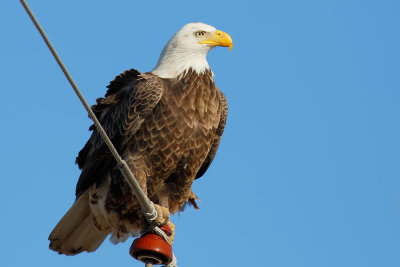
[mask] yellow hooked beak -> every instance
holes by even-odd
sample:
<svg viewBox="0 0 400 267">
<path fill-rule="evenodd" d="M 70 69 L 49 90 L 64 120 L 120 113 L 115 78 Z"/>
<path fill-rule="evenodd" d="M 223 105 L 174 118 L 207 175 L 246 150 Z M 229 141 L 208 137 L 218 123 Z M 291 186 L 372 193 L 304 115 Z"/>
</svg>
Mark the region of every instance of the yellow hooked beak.
<svg viewBox="0 0 400 267">
<path fill-rule="evenodd" d="M 217 29 L 214 33 L 210 33 L 210 36 L 207 37 L 207 39 L 200 41 L 199 40 L 199 44 L 207 44 L 211 46 L 216 46 L 229 47 L 231 52 L 232 48 L 232 40 L 230 36 L 226 33 L 222 31 L 218 30 Z"/>
</svg>

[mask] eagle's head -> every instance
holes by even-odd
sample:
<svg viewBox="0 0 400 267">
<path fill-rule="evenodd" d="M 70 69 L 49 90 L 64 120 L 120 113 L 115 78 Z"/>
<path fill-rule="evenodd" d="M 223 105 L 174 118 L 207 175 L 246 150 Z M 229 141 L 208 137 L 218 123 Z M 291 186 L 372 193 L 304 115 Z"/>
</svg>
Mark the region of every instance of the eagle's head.
<svg viewBox="0 0 400 267">
<path fill-rule="evenodd" d="M 210 68 L 209 67 L 206 57 L 208 52 L 209 51 L 216 46 L 220 46 L 232 48 L 232 39 L 227 33 L 220 31 L 209 25 L 202 23 L 189 23 L 184 26 L 171 38 L 162 51 L 157 64 L 152 73 L 164 78 L 175 78 L 186 71 L 191 69 L 199 74 L 203 73 Z"/>
</svg>

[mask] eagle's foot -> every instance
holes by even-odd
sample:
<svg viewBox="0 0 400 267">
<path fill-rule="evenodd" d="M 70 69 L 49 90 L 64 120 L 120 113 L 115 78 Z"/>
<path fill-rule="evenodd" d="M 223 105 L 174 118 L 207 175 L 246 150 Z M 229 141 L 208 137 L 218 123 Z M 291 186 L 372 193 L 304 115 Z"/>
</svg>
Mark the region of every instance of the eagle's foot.
<svg viewBox="0 0 400 267">
<path fill-rule="evenodd" d="M 174 224 L 169 220 L 167 223 L 167 224 L 171 230 L 172 232 L 172 233 L 169 237 L 169 241 L 170 245 L 173 245 L 173 243 L 175 235 L 175 228 L 176 228 Z"/>
<path fill-rule="evenodd" d="M 153 204 L 155 209 L 156 209 L 157 213 L 157 217 L 154 221 L 155 225 L 160 226 L 167 224 L 169 222 L 170 214 L 168 208 L 166 208 L 162 206 L 155 204 Z"/>
</svg>

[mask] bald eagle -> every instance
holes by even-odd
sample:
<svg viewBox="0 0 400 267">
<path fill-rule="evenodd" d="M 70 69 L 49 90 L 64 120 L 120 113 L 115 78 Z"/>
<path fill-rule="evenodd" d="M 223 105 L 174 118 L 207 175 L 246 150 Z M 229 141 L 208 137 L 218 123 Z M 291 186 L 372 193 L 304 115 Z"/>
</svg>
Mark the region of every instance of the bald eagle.
<svg viewBox="0 0 400 267">
<path fill-rule="evenodd" d="M 189 23 L 182 28 L 171 38 L 162 51 L 156 67 L 150 72 L 142 73 L 134 69 L 129 70 L 116 77 L 110 84 L 104 98 L 97 99 L 92 109 L 120 154 L 126 162 L 142 188 L 159 212 L 158 224 L 172 224 L 169 220 L 169 214 L 182 210 L 187 203 L 197 208 L 196 196 L 191 189 L 193 181 L 204 174 L 212 162 L 218 148 L 227 118 L 227 101 L 222 92 L 215 86 L 213 74 L 206 59 L 207 53 L 215 46 L 232 47 L 232 40 L 228 34 L 203 23 Z M 138 202 L 129 186 L 125 181 L 113 157 L 96 129 L 91 125 L 92 134 L 76 159 L 81 172 L 76 188 L 76 201 L 56 226 L 49 237 L 51 249 L 61 254 L 74 255 L 84 251 L 90 252 L 95 251 L 110 233 L 112 243 L 124 242 L 129 236 L 135 236 L 148 227 Z"/>
</svg>

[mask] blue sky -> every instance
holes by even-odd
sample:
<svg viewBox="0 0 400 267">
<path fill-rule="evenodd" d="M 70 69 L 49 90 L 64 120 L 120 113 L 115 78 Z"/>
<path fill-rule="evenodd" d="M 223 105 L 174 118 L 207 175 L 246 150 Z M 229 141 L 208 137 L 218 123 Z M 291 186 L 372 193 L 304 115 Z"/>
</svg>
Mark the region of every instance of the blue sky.
<svg viewBox="0 0 400 267">
<path fill-rule="evenodd" d="M 117 75 L 130 67 L 149 72 L 155 65 L 162 47 L 179 28 L 189 22 L 199 21 L 210 24 L 230 34 L 234 43 L 233 50 L 217 48 L 210 52 L 208 59 L 215 74 L 218 87 L 226 94 L 229 104 L 229 116 L 222 142 L 214 163 L 204 177 L 195 182 L 193 189 L 201 199 L 199 211 L 190 209 L 172 218 L 177 227 L 174 249 L 181 266 L 248 266 L 301 267 L 400 266 L 400 123 L 400 36 L 400 1 L 317 0 L 291 1 L 88 1 L 66 1 L 28 1 L 31 7 L 78 85 L 90 104 L 105 93 L 105 86 Z M 60 256 L 48 249 L 48 234 L 74 201 L 74 190 L 79 171 L 73 160 L 89 136 L 88 128 L 91 123 L 69 85 L 18 1 L 0 1 L 0 20 L 2 39 L 0 43 L 1 113 L 1 214 L 0 227 L 2 234 L 0 266 L 144 266 L 130 258 L 128 252 L 131 241 L 115 246 L 107 240 L 96 252 L 72 257 Z"/>
</svg>

